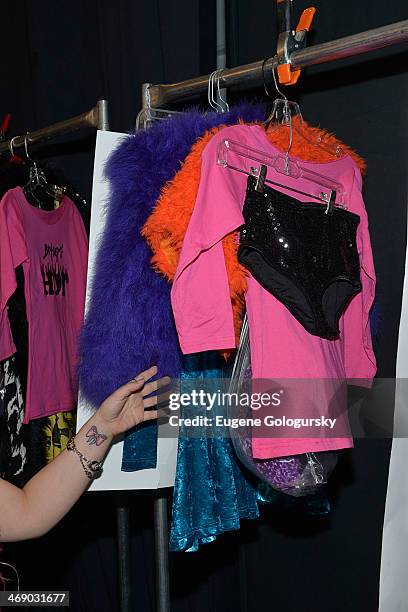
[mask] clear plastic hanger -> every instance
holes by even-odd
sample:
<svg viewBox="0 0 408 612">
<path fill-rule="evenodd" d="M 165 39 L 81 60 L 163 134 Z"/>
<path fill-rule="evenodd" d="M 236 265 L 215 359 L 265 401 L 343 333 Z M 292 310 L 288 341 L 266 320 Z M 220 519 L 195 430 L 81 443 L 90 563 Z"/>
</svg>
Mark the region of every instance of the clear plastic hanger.
<svg viewBox="0 0 408 612">
<path fill-rule="evenodd" d="M 147 87 L 145 95 L 147 100 L 147 104 L 138 114 L 136 118 L 135 126 L 136 130 L 146 129 L 153 123 L 157 121 L 161 121 L 166 120 L 174 116 L 183 114 L 179 111 L 156 108 L 152 108 L 151 103 L 149 88 Z"/>
<path fill-rule="evenodd" d="M 334 145 L 330 143 L 325 143 L 321 135 L 316 138 L 311 138 L 309 133 L 304 127 L 304 122 L 300 107 L 298 103 L 288 100 L 284 93 L 279 89 L 276 76 L 277 63 L 272 65 L 272 73 L 274 86 L 276 91 L 280 97 L 275 99 L 269 116 L 263 124 L 270 134 L 284 127 L 289 128 L 289 143 L 287 153 L 289 153 L 293 143 L 293 132 L 314 146 L 320 148 L 336 158 L 342 157 L 345 153 L 340 145 Z M 272 97 L 267 87 L 266 82 L 264 68 L 266 60 L 262 63 L 262 70 L 264 89 L 268 97 Z M 274 123 L 274 127 L 270 126 Z"/>
<path fill-rule="evenodd" d="M 237 171 L 247 175 L 258 177 L 257 186 L 261 192 L 264 182 L 322 202 L 327 204 L 327 213 L 331 204 L 346 209 L 346 195 L 342 184 L 303 165 L 299 160 L 291 158 L 285 153 L 278 153 L 274 154 L 248 146 L 230 139 L 223 139 L 217 145 L 217 164 L 223 167 Z M 290 178 L 297 179 L 302 178 L 312 182 L 322 188 L 318 195 L 306 192 L 284 183 L 266 177 L 268 167 L 276 172 Z M 257 167 L 251 165 L 248 170 L 248 164 L 245 160 L 259 164 Z"/>
</svg>

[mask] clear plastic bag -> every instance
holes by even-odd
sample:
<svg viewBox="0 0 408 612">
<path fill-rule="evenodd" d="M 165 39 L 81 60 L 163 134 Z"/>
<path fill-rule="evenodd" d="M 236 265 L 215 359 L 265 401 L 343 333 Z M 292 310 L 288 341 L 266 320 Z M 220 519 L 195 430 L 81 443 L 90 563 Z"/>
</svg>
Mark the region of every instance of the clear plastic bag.
<svg viewBox="0 0 408 612">
<path fill-rule="evenodd" d="M 337 462 L 338 453 L 334 451 L 327 451 L 316 453 L 309 453 L 263 460 L 254 459 L 252 452 L 252 428 L 248 425 L 235 429 L 230 429 L 231 438 L 238 457 L 248 470 L 270 485 L 276 490 L 292 496 L 298 497 L 315 493 L 326 483 Z M 252 373 L 251 369 L 249 331 L 247 317 L 245 316 L 242 328 L 239 348 L 235 360 L 230 382 L 229 393 L 250 394 L 252 385 Z M 253 416 L 251 407 L 247 405 L 234 406 L 234 414 L 228 415 L 231 417 L 244 419 L 244 422 Z"/>
</svg>

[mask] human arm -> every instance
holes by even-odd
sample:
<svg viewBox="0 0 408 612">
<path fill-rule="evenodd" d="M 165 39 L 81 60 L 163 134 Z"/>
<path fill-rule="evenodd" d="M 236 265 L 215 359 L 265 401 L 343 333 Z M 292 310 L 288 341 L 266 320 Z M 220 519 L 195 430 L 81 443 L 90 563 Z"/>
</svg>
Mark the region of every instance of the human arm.
<svg viewBox="0 0 408 612">
<path fill-rule="evenodd" d="M 82 466 L 79 458 L 75 453 L 64 450 L 60 455 L 32 478 L 21 490 L 7 482 L 0 480 L 0 541 L 14 541 L 38 537 L 53 527 L 70 509 L 91 483 Z M 169 383 L 170 379 L 166 377 L 155 381 L 148 382 L 157 372 L 157 367 L 147 370 L 109 396 L 101 405 L 99 409 L 84 425 L 75 437 L 75 444 L 79 452 L 83 454 L 88 461 L 102 461 L 107 454 L 114 437 L 144 421 L 157 418 L 157 410 L 145 410 L 154 407 L 158 404 L 157 394 L 150 396 Z"/>
</svg>

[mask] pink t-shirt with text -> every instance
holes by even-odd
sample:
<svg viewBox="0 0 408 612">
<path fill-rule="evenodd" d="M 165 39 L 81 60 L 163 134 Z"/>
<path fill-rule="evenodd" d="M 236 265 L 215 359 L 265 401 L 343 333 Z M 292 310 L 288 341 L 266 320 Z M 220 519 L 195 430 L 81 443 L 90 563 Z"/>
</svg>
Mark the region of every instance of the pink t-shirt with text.
<svg viewBox="0 0 408 612">
<path fill-rule="evenodd" d="M 59 208 L 53 211 L 45 211 L 33 206 L 27 201 L 22 188 L 16 187 L 5 194 L 0 203 L 0 360 L 4 360 L 16 351 L 10 328 L 7 302 L 17 288 L 15 269 L 21 264 L 23 269 L 29 341 L 27 389 L 24 422 L 49 415 L 74 409 L 76 405 L 78 386 L 76 370 L 77 364 L 77 342 L 84 311 L 88 250 L 88 242 L 81 216 L 73 203 L 68 197 L 64 197 Z"/>
</svg>

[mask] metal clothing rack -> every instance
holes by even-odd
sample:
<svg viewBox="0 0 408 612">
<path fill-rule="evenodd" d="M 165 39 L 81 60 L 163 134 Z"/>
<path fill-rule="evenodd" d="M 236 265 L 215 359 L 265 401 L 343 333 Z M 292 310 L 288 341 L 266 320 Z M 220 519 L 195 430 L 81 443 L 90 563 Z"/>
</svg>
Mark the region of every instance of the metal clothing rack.
<svg viewBox="0 0 408 612">
<path fill-rule="evenodd" d="M 401 43 L 408 42 L 408 19 L 400 22 L 366 31 L 307 48 L 299 48 L 304 45 L 296 45 L 295 32 L 291 23 L 292 0 L 276 0 L 278 8 L 278 24 L 279 28 L 278 51 L 274 56 L 265 61 L 264 69 L 269 72 L 276 64 L 281 65 L 288 64 L 291 72 L 310 66 L 327 63 L 350 57 L 354 57 L 372 51 Z M 170 612 L 170 598 L 168 560 L 167 499 L 165 492 L 158 489 L 154 504 L 156 583 L 157 612 Z M 142 88 L 142 110 L 166 107 L 169 103 L 185 100 L 207 91 L 210 74 L 171 84 L 159 84 L 143 83 Z M 229 69 L 223 69 L 220 75 L 220 85 L 224 87 L 239 85 L 249 88 L 263 84 L 263 59 L 259 61 Z"/>
</svg>

